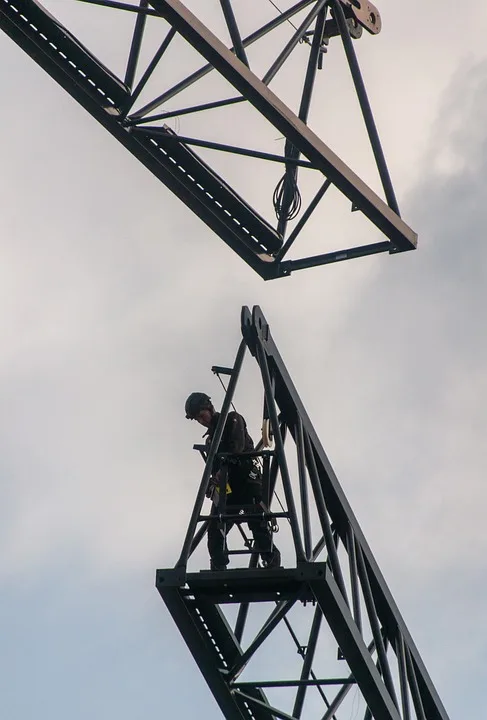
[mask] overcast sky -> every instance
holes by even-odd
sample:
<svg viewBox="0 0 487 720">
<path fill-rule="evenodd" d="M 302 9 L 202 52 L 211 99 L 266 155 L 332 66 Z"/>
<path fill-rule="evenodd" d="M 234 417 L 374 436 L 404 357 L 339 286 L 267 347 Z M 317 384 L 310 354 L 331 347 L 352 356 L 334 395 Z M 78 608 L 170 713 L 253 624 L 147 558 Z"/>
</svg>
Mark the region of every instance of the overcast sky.
<svg viewBox="0 0 487 720">
<path fill-rule="evenodd" d="M 231 364 L 238 346 L 240 305 L 260 304 L 271 323 L 273 335 L 452 720 L 486 720 L 484 684 L 487 668 L 485 480 L 487 415 L 485 307 L 487 303 L 486 197 L 487 145 L 487 8 L 481 0 L 463 2 L 413 2 L 383 7 L 383 33 L 364 37 L 357 48 L 404 218 L 419 234 L 419 251 L 395 256 L 378 256 L 298 273 L 287 279 L 265 284 L 6 36 L 0 35 L 1 120 L 0 225 L 0 584 L 0 709 L 8 720 L 117 717 L 122 720 L 158 713 L 162 717 L 219 718 L 218 709 L 154 587 L 155 567 L 171 567 L 177 558 L 201 472 L 200 459 L 191 449 L 202 433 L 184 418 L 184 399 L 193 390 L 205 390 L 219 403 L 223 392 L 210 371 L 212 364 Z M 374 173 L 360 133 L 350 138 L 342 114 L 358 110 L 336 79 L 322 71 L 329 93 L 317 96 L 312 125 L 334 149 L 355 160 L 367 178 Z M 101 31 L 70 0 L 50 0 L 49 9 L 84 25 L 99 49 Z M 312 244 L 340 235 L 332 212 L 316 219 Z M 252 413 L 250 379 L 237 400 L 255 436 L 261 419 Z M 252 172 L 241 180 L 251 193 L 260 191 Z M 209 2 L 206 19 L 216 17 Z"/>
</svg>

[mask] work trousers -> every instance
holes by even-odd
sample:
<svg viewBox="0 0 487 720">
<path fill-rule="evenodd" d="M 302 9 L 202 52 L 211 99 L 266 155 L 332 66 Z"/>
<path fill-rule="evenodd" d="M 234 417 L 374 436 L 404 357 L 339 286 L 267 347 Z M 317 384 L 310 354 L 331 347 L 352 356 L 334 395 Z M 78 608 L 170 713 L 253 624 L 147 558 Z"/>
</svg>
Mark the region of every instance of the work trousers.
<svg viewBox="0 0 487 720">
<path fill-rule="evenodd" d="M 266 563 L 272 562 L 275 550 L 272 541 L 272 533 L 269 527 L 269 523 L 262 516 L 263 508 L 259 505 L 262 496 L 260 483 L 241 482 L 232 486 L 232 493 L 228 494 L 226 504 L 217 506 L 213 505 L 211 514 L 216 517 L 220 514 L 238 514 L 243 508 L 247 514 L 251 511 L 248 506 L 252 506 L 252 512 L 260 517 L 245 519 L 254 539 L 254 546 Z M 208 531 L 208 548 L 212 567 L 220 569 L 228 565 L 229 559 L 226 547 L 226 535 L 237 520 L 210 520 Z"/>
</svg>

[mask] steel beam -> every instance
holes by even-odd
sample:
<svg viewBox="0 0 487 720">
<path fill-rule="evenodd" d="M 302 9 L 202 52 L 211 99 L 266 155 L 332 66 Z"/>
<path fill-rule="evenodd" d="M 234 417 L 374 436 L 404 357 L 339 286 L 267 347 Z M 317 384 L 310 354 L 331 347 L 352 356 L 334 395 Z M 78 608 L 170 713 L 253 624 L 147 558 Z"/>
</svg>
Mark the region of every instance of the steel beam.
<svg viewBox="0 0 487 720">
<path fill-rule="evenodd" d="M 163 153 L 155 140 L 142 133 L 136 136 L 123 123 L 127 107 L 131 105 L 131 96 L 127 87 L 94 57 L 70 32 L 33 0 L 10 0 L 0 3 L 0 27 L 106 129 L 194 212 L 251 267 L 264 278 L 274 277 L 272 258 L 253 241 L 249 243 L 252 234 L 265 237 L 277 243 L 277 233 L 220 178 L 193 154 L 192 164 L 216 189 L 212 192 L 205 187 L 201 189 L 195 181 L 188 181 L 188 173 L 170 160 L 170 153 Z M 177 31 L 171 27 L 153 62 L 154 67 Z M 241 210 L 246 214 L 242 227 L 242 217 L 237 224 L 234 218 Z M 226 197 L 214 197 L 220 187 Z M 248 221 L 255 226 L 250 232 L 245 226 Z M 150 72 L 150 67 L 139 84 Z M 215 199 L 210 201 L 209 192 Z"/>
<path fill-rule="evenodd" d="M 333 182 L 336 186 L 356 206 L 387 236 L 396 250 L 413 250 L 417 243 L 417 236 L 379 196 L 375 193 L 303 122 L 260 80 L 192 13 L 178 0 L 150 0 L 150 4 L 192 45 L 243 95 L 304 155 Z"/>
<path fill-rule="evenodd" d="M 354 621 L 330 570 L 326 568 L 322 581 L 311 581 L 310 586 L 322 611 L 349 666 L 353 675 L 359 686 L 366 702 L 372 710 L 375 720 L 401 720 L 398 710 L 388 692 Z"/>
<path fill-rule="evenodd" d="M 214 663 L 219 671 L 201 669 L 221 708 L 234 713 L 244 708 L 263 720 L 279 718 L 297 720 L 303 715 L 305 695 L 313 688 L 323 702 L 321 720 L 334 720 L 352 685 L 356 684 L 367 707 L 366 720 L 410 720 L 410 698 L 418 720 L 449 720 L 446 713 L 339 484 L 294 387 L 271 335 L 268 324 L 260 309 L 256 306 L 251 313 L 247 307 L 241 311 L 243 342 L 259 364 L 265 395 L 265 417 L 270 419 L 276 440 L 276 450 L 273 455 L 274 471 L 284 486 L 287 506 L 284 511 L 298 523 L 293 494 L 301 493 L 303 509 L 309 503 L 320 518 L 311 525 L 305 508 L 303 525 L 307 527 L 305 548 L 309 551 L 314 532 L 323 533 L 312 553 L 325 543 L 329 554 L 326 562 L 305 559 L 299 528 L 292 528 L 297 567 L 265 568 L 232 568 L 221 571 L 185 572 L 185 567 L 158 571 L 156 583 L 198 663 Z M 257 657 L 261 647 L 273 643 L 275 630 L 280 624 L 288 630 L 302 664 L 291 680 L 265 676 L 239 682 L 240 674 L 245 671 L 251 677 L 261 666 Z M 339 681 L 341 687 L 330 701 L 325 693 L 326 686 L 337 685 L 337 677 L 322 678 L 313 666 L 321 643 L 320 633 L 325 621 L 335 638 L 340 654 L 349 667 L 352 675 Z M 296 688 L 292 714 L 288 706 L 279 707 L 275 699 L 271 705 L 262 693 L 265 688 Z M 283 434 L 287 429 L 295 444 L 299 490 L 292 482 L 284 453 Z M 293 627 L 294 619 L 303 615 L 308 607 L 314 616 L 304 643 L 298 639 L 305 624 Z M 270 615 L 260 604 L 258 615 L 247 616 L 259 603 L 274 603 Z M 229 376 L 234 380 L 241 362 L 236 362 Z M 234 605 L 236 612 L 223 613 L 227 605 Z M 246 648 L 239 645 L 245 628 Z M 390 649 L 396 653 L 397 664 L 393 665 L 394 658 Z M 212 463 L 209 454 L 205 453 L 206 461 Z M 351 590 L 351 603 L 346 597 Z"/>
<path fill-rule="evenodd" d="M 145 26 L 147 15 L 142 12 L 137 15 L 127 66 L 124 83 L 128 88 L 132 89 L 133 84 L 137 68 Z M 140 7 L 142 11 L 148 8 L 148 0 L 140 0 Z"/>
<path fill-rule="evenodd" d="M 414 248 L 416 235 L 306 126 L 302 119 L 292 113 L 232 52 L 223 45 L 176 0 L 154 0 L 149 9 L 143 1 L 139 6 L 107 1 L 103 4 L 113 12 L 125 9 L 139 12 L 128 64 L 125 84 L 110 71 L 62 25 L 35 0 L 5 0 L 0 5 L 0 27 L 203 221 L 252 268 L 264 279 L 286 277 L 293 271 L 382 252 L 396 252 Z M 286 137 L 286 145 L 298 156 L 302 154 L 308 160 L 274 156 L 270 153 L 220 144 L 219 149 L 272 161 L 308 165 L 326 175 L 324 188 L 333 183 L 351 199 L 354 207 L 363 211 L 389 239 L 380 242 L 293 260 L 281 261 L 321 198 L 323 190 L 316 196 L 283 247 L 284 238 L 219 176 L 191 150 L 183 138 L 154 137 L 154 129 L 134 129 L 139 121 L 143 126 L 149 119 L 139 117 L 148 107 L 127 118 L 129 112 L 173 38 L 179 31 L 210 63 L 152 102 L 154 107 L 213 69 L 217 70 L 242 93 L 239 97 L 182 108 L 183 113 L 221 107 L 227 104 L 249 101 Z M 155 56 L 143 73 L 135 89 L 131 91 L 145 18 L 153 15 L 166 17 L 172 25 Z M 241 41 L 243 49 L 316 0 L 302 0 Z M 310 82 L 305 82 L 301 106 L 310 100 Z M 211 143 L 196 138 L 191 141 L 209 147 Z M 224 0 L 227 13 L 231 3 Z"/>
<path fill-rule="evenodd" d="M 409 677 L 414 679 L 428 720 L 448 720 L 447 713 L 430 678 L 418 651 L 353 512 L 289 374 L 271 334 L 269 326 L 259 307 L 254 307 L 252 314 L 248 308 L 242 310 L 242 332 L 252 354 L 255 354 L 255 343 L 259 342 L 266 357 L 267 363 L 275 379 L 275 398 L 284 421 L 293 423 L 297 413 L 301 417 L 305 439 L 308 437 L 327 510 L 332 520 L 336 532 L 346 547 L 349 534 L 351 528 L 365 565 L 377 616 L 384 631 L 394 647 L 397 633 L 401 633 L 405 643 Z"/>
</svg>

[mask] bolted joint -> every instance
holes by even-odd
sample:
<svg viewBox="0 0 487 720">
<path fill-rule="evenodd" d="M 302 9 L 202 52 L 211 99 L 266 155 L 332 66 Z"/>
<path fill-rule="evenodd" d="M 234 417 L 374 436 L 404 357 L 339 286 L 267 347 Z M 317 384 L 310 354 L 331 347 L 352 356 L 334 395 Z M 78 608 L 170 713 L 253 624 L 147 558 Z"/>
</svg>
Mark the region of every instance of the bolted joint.
<svg viewBox="0 0 487 720">
<path fill-rule="evenodd" d="M 186 580 L 186 567 L 181 567 L 170 569 L 158 569 L 156 572 L 156 588 L 159 589 L 162 587 L 172 587 L 177 588 L 184 587 Z"/>
<path fill-rule="evenodd" d="M 339 0 L 343 8 L 345 14 L 347 18 L 353 18 L 366 30 L 372 34 L 378 34 L 382 28 L 382 23 L 380 14 L 377 8 L 372 3 L 365 0 Z"/>
<path fill-rule="evenodd" d="M 326 22 L 324 30 L 323 41 L 323 51 L 326 52 L 328 43 L 330 38 L 340 36 L 340 31 L 338 25 L 335 19 L 331 19 Z M 351 17 L 345 13 L 346 21 L 350 35 L 352 39 L 359 39 L 363 33 L 363 27 L 358 22 L 355 17 Z"/>
</svg>

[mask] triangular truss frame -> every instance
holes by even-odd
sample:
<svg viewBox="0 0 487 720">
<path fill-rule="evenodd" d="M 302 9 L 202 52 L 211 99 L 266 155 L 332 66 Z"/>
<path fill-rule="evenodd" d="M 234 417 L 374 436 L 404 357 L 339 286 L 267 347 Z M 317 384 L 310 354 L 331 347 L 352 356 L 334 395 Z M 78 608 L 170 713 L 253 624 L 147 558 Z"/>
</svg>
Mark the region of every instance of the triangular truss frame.
<svg viewBox="0 0 487 720">
<path fill-rule="evenodd" d="M 396 253 L 416 248 L 417 236 L 400 217 L 399 210 L 352 41 L 359 38 L 363 29 L 375 35 L 380 29 L 380 15 L 372 3 L 354 0 L 301 0 L 246 37 L 241 36 L 231 0 L 219 0 L 233 47 L 229 48 L 178 0 L 140 0 L 138 5 L 116 0 L 71 0 L 104 7 L 111 12 L 135 14 L 134 28 L 127 54 L 127 65 L 123 78 L 113 73 L 36 0 L 0 0 L 0 27 L 259 274 L 266 280 L 289 275 L 292 271 L 382 252 Z M 341 36 L 385 196 L 385 201 L 366 185 L 306 124 L 316 76 L 331 37 Z M 282 155 L 176 134 L 164 123 L 171 117 L 210 111 L 249 102 L 285 139 Z M 294 259 L 285 257 L 332 185 L 350 201 L 352 209 L 365 215 L 384 235 L 383 241 Z M 195 153 L 194 147 L 246 156 L 273 163 L 282 163 L 284 174 L 274 195 L 277 218 L 276 228 L 258 212 L 204 160 Z M 206 64 L 152 99 L 141 108 L 135 109 L 138 99 L 176 36 L 184 38 L 202 57 Z M 299 109 L 294 113 L 268 86 L 299 43 L 310 49 Z M 306 15 L 262 79 L 249 68 L 246 48 L 305 10 Z M 162 106 L 215 69 L 237 91 L 232 97 L 168 111 Z M 298 170 L 320 175 L 319 188 L 289 233 L 288 226 L 298 194 Z M 161 44 L 151 61 L 141 70 L 140 52 L 146 25 L 154 16 L 165 21 L 161 27 Z"/>
<path fill-rule="evenodd" d="M 242 338 L 233 368 L 213 368 L 230 376 L 215 436 L 205 455 L 205 467 L 179 560 L 173 569 L 157 570 L 156 585 L 227 720 L 301 719 L 307 693 L 318 693 L 322 700 L 322 711 L 305 715 L 306 719 L 337 720 L 350 717 L 339 712 L 350 689 L 357 686 L 366 705 L 365 720 L 449 720 L 446 712 L 299 397 L 271 335 L 268 324 L 259 307 L 242 309 Z M 282 484 L 285 500 L 283 512 L 275 512 L 269 502 L 266 520 L 286 517 L 291 529 L 296 564 L 272 569 L 259 567 L 251 543 L 244 543 L 250 554 L 249 567 L 214 571 L 188 572 L 188 560 L 204 536 L 210 519 L 202 510 L 214 460 L 247 349 L 258 363 L 264 394 L 265 416 L 274 437 L 274 450 L 266 450 L 259 443 L 254 454 L 264 459 L 264 479 L 271 498 L 277 481 Z M 303 661 L 297 678 L 256 677 L 243 682 L 239 679 L 260 648 L 284 622 Z M 323 677 L 315 667 L 320 655 L 320 636 L 326 624 L 334 639 L 334 652 L 343 660 L 341 676 Z M 268 701 L 267 688 L 294 688 L 296 692 L 292 708 L 284 708 Z M 264 608 L 264 603 L 272 603 L 272 610 L 256 633 L 246 627 L 249 609 Z M 303 643 L 299 639 L 303 624 L 294 631 L 289 613 L 293 608 L 307 614 L 309 633 Z M 294 451 L 297 462 L 297 478 L 291 479 L 289 453 Z M 232 622 L 224 609 L 230 606 L 234 609 Z M 320 519 L 312 528 L 311 512 Z M 275 644 L 275 652 L 282 652 L 280 643 Z"/>
</svg>

